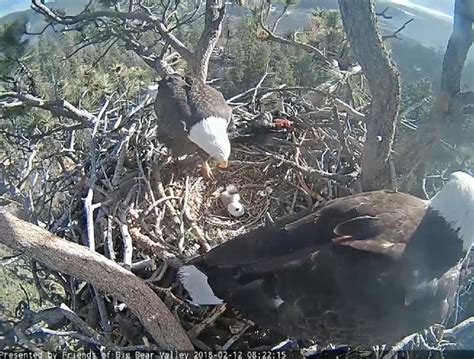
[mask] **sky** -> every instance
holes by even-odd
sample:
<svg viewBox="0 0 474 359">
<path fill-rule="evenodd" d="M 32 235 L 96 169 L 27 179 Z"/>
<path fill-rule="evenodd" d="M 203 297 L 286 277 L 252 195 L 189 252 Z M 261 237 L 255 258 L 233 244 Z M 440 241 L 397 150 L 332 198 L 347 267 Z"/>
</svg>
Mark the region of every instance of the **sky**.
<svg viewBox="0 0 474 359">
<path fill-rule="evenodd" d="M 452 14 L 454 6 L 454 0 L 435 0 L 437 1 L 430 0 L 429 2 L 425 0 L 389 0 L 393 3 L 403 5 L 409 8 L 425 13 L 443 20 L 449 21 L 451 22 L 453 18 Z"/>
<path fill-rule="evenodd" d="M 453 0 L 390 0 L 390 1 L 418 10 L 448 21 L 451 21 L 452 17 Z M 0 17 L 15 11 L 25 10 L 30 8 L 30 0 L 0 0 Z"/>
<path fill-rule="evenodd" d="M 24 10 L 28 9 L 30 6 L 31 1 L 29 0 L 0 0 L 0 17 L 12 12 Z"/>
<path fill-rule="evenodd" d="M 3 16 L 13 12 L 25 10 L 30 9 L 31 0 L 0 0 L 0 17 L 4 17 Z M 53 0 L 46 0 L 46 2 L 55 1 Z"/>
</svg>

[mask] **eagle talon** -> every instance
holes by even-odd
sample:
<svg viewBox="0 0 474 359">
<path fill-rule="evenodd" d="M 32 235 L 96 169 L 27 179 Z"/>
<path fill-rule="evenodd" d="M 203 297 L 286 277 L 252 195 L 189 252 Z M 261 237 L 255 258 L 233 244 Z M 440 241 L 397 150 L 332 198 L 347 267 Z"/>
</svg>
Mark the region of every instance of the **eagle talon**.
<svg viewBox="0 0 474 359">
<path fill-rule="evenodd" d="M 204 161 L 201 168 L 201 173 L 202 175 L 206 180 L 215 181 L 215 177 L 210 166 L 207 161 Z"/>
</svg>

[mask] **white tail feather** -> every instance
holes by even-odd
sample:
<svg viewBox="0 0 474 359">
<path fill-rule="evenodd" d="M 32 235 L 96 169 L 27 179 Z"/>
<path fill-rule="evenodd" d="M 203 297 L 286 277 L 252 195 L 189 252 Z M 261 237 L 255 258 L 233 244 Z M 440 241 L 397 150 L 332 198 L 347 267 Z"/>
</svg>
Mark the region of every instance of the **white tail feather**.
<svg viewBox="0 0 474 359">
<path fill-rule="evenodd" d="M 198 305 L 216 305 L 223 304 L 223 301 L 215 295 L 212 289 L 209 285 L 207 276 L 196 267 L 193 265 L 188 265 L 180 268 L 178 272 L 178 277 L 180 281 L 188 292 L 192 299 L 191 303 Z"/>
<path fill-rule="evenodd" d="M 147 95 L 154 99 L 157 96 L 158 92 L 158 86 L 160 85 L 155 84 L 153 85 L 151 85 L 147 86 L 147 92 L 146 90 Z"/>
</svg>

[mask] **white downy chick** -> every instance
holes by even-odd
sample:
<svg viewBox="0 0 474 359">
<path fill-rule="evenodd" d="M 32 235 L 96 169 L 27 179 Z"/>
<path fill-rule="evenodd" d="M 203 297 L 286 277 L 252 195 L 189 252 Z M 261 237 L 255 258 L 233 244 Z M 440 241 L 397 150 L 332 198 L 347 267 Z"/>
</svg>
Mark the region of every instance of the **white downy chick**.
<svg viewBox="0 0 474 359">
<path fill-rule="evenodd" d="M 240 196 L 238 190 L 236 186 L 232 184 L 227 186 L 225 191 L 220 194 L 220 198 L 221 202 L 231 216 L 236 218 L 240 217 L 244 215 L 245 211 L 244 207 L 240 201 Z"/>
</svg>

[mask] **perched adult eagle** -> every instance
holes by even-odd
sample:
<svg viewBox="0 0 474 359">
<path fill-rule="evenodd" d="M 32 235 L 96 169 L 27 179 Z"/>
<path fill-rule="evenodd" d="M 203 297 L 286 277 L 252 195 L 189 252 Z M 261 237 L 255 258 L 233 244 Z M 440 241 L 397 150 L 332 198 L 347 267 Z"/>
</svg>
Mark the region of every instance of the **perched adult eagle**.
<svg viewBox="0 0 474 359">
<path fill-rule="evenodd" d="M 332 200 L 308 216 L 287 225 L 263 227 L 237 237 L 190 261 L 177 274 L 195 304 L 217 304 L 224 301 L 245 316 L 262 326 L 273 329 L 294 338 L 314 339 L 319 344 L 369 345 L 394 343 L 405 336 L 446 320 L 452 310 L 459 281 L 460 268 L 471 248 L 474 238 L 474 178 L 463 172 L 454 172 L 441 190 L 429 202 L 404 193 L 385 191 L 368 192 Z"/>
<path fill-rule="evenodd" d="M 156 114 L 159 120 L 158 139 L 169 148 L 175 157 L 193 153 L 197 151 L 203 161 L 202 170 L 203 177 L 214 178 L 208 162 L 211 158 L 217 161 L 219 167 L 224 168 L 228 166 L 228 160 L 231 150 L 231 146 L 227 131 L 228 126 L 231 120 L 232 110 L 227 104 L 222 94 L 217 90 L 198 79 L 177 74 L 165 76 L 159 83 L 154 106 Z"/>
</svg>

